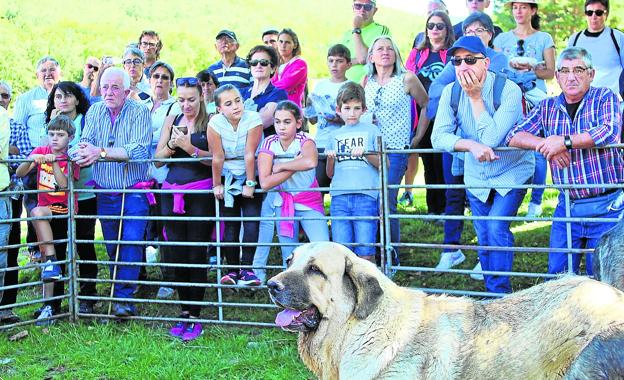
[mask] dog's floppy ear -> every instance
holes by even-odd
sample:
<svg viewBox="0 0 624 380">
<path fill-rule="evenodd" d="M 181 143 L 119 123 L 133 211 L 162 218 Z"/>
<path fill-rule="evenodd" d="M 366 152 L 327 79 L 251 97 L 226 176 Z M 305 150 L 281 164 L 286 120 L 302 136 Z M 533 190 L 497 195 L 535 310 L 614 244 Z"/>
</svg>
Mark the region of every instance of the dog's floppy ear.
<svg viewBox="0 0 624 380">
<path fill-rule="evenodd" d="M 370 314 L 377 306 L 383 294 L 383 290 L 380 285 L 376 277 L 370 271 L 365 264 L 362 259 L 352 258 L 346 255 L 345 264 L 345 273 L 351 280 L 355 287 L 355 308 L 354 312 L 356 317 L 361 320 L 367 318 Z"/>
</svg>

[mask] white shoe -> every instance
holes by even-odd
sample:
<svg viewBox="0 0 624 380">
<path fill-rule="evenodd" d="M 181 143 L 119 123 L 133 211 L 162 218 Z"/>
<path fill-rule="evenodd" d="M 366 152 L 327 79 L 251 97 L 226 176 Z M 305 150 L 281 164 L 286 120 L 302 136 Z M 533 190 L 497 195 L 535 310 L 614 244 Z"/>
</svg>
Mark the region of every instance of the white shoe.
<svg viewBox="0 0 624 380">
<path fill-rule="evenodd" d="M 532 218 L 541 216 L 542 212 L 542 209 L 540 204 L 533 203 L 531 202 L 528 207 L 528 210 L 526 216 Z"/>
<path fill-rule="evenodd" d="M 37 318 L 35 325 L 40 326 L 49 326 L 53 324 L 55 320 L 49 318 L 53 317 L 53 311 L 51 306 L 47 305 L 41 310 L 41 312 Z"/>
<path fill-rule="evenodd" d="M 169 287 L 160 287 L 157 293 L 157 298 L 160 299 L 167 299 L 173 296 L 175 290 Z"/>
<path fill-rule="evenodd" d="M 146 258 L 146 262 L 149 263 L 156 263 L 158 260 L 159 249 L 153 246 L 147 246 L 145 250 Z"/>
<path fill-rule="evenodd" d="M 437 269 L 446 270 L 451 268 L 462 263 L 465 260 L 465 256 L 460 249 L 452 252 L 443 252 L 441 255 L 440 261 L 436 268 Z"/>
<path fill-rule="evenodd" d="M 473 280 L 482 281 L 484 280 L 484 278 L 483 274 L 479 273 L 472 273 L 474 274 L 470 274 L 470 276 Z M 480 262 L 479 260 L 473 269 L 474 272 L 482 272 L 482 267 Z"/>
</svg>

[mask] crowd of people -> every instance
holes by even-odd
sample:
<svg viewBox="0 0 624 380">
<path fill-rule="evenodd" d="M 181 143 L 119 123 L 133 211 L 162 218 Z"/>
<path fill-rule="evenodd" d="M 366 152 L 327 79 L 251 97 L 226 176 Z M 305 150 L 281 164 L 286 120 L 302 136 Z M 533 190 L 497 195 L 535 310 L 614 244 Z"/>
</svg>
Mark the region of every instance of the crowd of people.
<svg viewBox="0 0 624 380">
<path fill-rule="evenodd" d="M 143 31 L 120 57 L 86 58 L 81 82 L 62 81 L 60 62 L 48 55 L 36 63 L 37 86 L 17 97 L 11 118 L 7 109 L 13 97 L 10 84 L 0 80 L 0 159 L 29 160 L 0 166 L 0 221 L 20 217 L 24 208 L 33 220 L 28 232 L 32 260 L 40 260 L 45 299 L 62 295 L 67 243 L 54 243 L 67 237 L 67 213 L 83 216 L 76 224 L 76 239 L 94 241 L 97 215 L 111 261 L 136 264 L 146 260 L 144 245 L 114 243 L 159 240 L 186 244 L 160 246 L 161 263 L 190 265 L 161 268 L 164 282 L 207 284 L 207 271 L 194 265 L 206 264 L 211 250 L 199 242 L 225 241 L 214 264 L 225 264 L 221 285 L 258 286 L 265 282 L 270 245 L 277 234 L 284 263 L 303 234 L 308 241 L 332 240 L 350 246 L 359 257 L 375 262 L 379 230 L 380 168 L 379 141 L 383 141 L 387 154 L 387 184 L 413 184 L 419 156 L 403 152 L 411 147 L 442 149 L 443 153 L 421 154 L 427 184 L 464 185 L 468 188 L 426 189 L 427 210 L 431 215 L 463 215 L 469 203 L 479 246 L 498 246 L 497 250 L 479 249 L 475 277 L 483 280 L 487 292 L 507 293 L 512 291 L 508 272 L 512 271 L 514 237 L 507 217 L 516 215 L 527 191 L 521 186 L 534 183 L 527 216 L 539 216 L 548 165 L 555 185 L 578 185 L 569 192 L 572 217 L 621 218 L 624 211 L 624 163 L 621 149 L 604 146 L 621 143 L 621 102 L 624 89 L 624 34 L 607 26 L 609 0 L 585 0 L 586 29 L 570 36 L 568 47 L 557 56 L 552 36 L 540 29 L 537 0 L 513 0 L 506 3 L 516 26 L 507 32 L 496 26 L 485 12 L 491 0 L 465 0 L 470 16 L 453 26 L 443 0 L 428 0 L 428 17 L 404 63 L 388 27 L 375 22 L 376 0 L 352 0 L 353 23 L 342 39 L 327 50 L 328 77 L 308 89 L 308 70 L 298 35 L 290 28 L 265 30 L 244 59 L 238 55 L 239 41 L 235 32 L 221 29 L 214 38 L 221 59 L 195 75 L 176 77 L 172 66 L 158 59 L 165 45 L 156 31 Z M 132 301 L 142 274 L 141 265 L 110 265 L 113 280 L 113 314 L 122 318 L 138 313 Z M 182 304 L 180 318 L 169 334 L 190 341 L 201 334 L 200 316 L 205 287 L 175 286 Z M 0 222 L 0 268 L 16 267 L 20 240 L 20 223 Z M 572 222 L 572 248 L 592 248 L 614 222 Z M 0 320 L 5 323 L 19 320 L 10 307 L 16 301 L 16 288 L 0 290 Z M 444 219 L 444 245 L 460 245 L 463 226 L 462 219 Z M 389 212 L 396 215 L 398 202 L 413 203 L 412 188 L 387 190 Z M 466 260 L 462 250 L 443 250 L 437 269 L 448 270 Z M 38 310 L 38 323 L 44 325 L 60 312 L 61 298 L 48 301 Z M 550 247 L 566 248 L 566 222 L 552 223 Z M 559 250 L 549 255 L 549 274 L 567 271 L 568 256 Z M 78 257 L 89 262 L 96 259 L 93 243 L 77 244 Z M 399 218 L 390 219 L 390 245 L 401 243 Z M 17 284 L 17 271 L 0 272 L 0 288 Z M 80 263 L 80 278 L 96 278 L 97 265 Z M 555 78 L 563 93 L 549 98 L 545 80 Z M 80 296 L 97 296 L 94 282 L 82 281 Z M 320 188 L 330 188 L 329 228 Z M 95 301 L 81 299 L 79 313 L 92 315 Z M 554 217 L 566 216 L 565 198 L 562 190 Z M 157 296 L 170 297 L 175 289 L 163 285 Z M 171 217 L 161 223 L 142 218 L 150 215 Z M 130 189 L 162 189 L 170 192 L 124 192 Z M 574 254 L 573 270 L 579 273 L 580 254 Z M 393 264 L 400 263 L 399 248 L 394 247 Z M 69 204 L 69 188 L 75 192 L 75 203 Z M 306 124 L 315 124 L 315 134 L 307 133 Z M 587 271 L 591 275 L 591 254 L 587 254 Z M 494 150 L 506 146 L 524 148 L 520 150 Z M 186 160 L 150 162 L 149 158 Z M 19 192 L 24 189 L 41 191 L 36 194 Z"/>
</svg>

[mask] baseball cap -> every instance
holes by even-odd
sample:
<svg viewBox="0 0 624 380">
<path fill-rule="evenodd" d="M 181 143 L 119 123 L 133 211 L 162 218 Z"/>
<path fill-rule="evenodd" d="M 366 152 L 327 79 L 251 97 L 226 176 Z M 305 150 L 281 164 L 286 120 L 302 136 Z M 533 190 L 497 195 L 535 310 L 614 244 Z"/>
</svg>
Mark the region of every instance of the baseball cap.
<svg viewBox="0 0 624 380">
<path fill-rule="evenodd" d="M 215 39 L 218 39 L 223 36 L 226 36 L 232 39 L 238 43 L 236 35 L 233 31 L 227 30 L 222 30 L 218 32 Z"/>
<path fill-rule="evenodd" d="M 449 50 L 447 54 L 452 56 L 456 50 L 460 49 L 464 49 L 472 53 L 478 53 L 486 56 L 486 48 L 480 38 L 475 36 L 462 36 L 457 40 Z"/>
</svg>

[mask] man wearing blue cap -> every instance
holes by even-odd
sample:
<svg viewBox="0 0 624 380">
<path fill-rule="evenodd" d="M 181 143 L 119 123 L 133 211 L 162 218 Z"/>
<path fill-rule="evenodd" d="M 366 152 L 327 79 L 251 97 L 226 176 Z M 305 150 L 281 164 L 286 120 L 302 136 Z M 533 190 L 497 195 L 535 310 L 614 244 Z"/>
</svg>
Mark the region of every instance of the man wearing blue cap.
<svg viewBox="0 0 624 380">
<path fill-rule="evenodd" d="M 458 39 L 448 53 L 455 68 L 457 80 L 461 88 L 458 106 L 456 112 L 451 105 L 453 84 L 447 85 L 442 94 L 431 137 L 433 148 L 451 152 L 469 152 L 463 158 L 464 181 L 468 188 L 467 193 L 473 215 L 484 218 L 473 222 L 480 246 L 510 247 L 514 245 L 514 237 L 510 230 L 510 221 L 497 220 L 496 217 L 515 216 L 527 189 L 510 189 L 509 186 L 523 185 L 530 180 L 534 167 L 533 153 L 529 151 L 509 151 L 495 152 L 493 148 L 504 145 L 505 136 L 522 117 L 521 100 L 521 89 L 514 83 L 504 78 L 500 105 L 494 106 L 495 74 L 488 71 L 490 60 L 486 56 L 486 48 L 480 38 L 473 36 L 465 36 Z M 481 248 L 478 252 L 483 271 L 508 272 L 512 270 L 513 251 L 489 251 Z M 484 274 L 486 291 L 497 293 L 508 293 L 512 291 L 509 276 Z M 461 166 L 462 160 L 453 163 Z"/>
<path fill-rule="evenodd" d="M 246 61 L 242 58 L 238 57 L 236 53 L 239 47 L 239 43 L 235 33 L 229 30 L 221 30 L 216 36 L 216 40 L 215 47 L 221 56 L 220 60 L 210 66 L 208 70 L 216 76 L 220 85 L 231 84 L 238 88 L 244 88 L 249 86 L 251 82 L 251 75 L 249 67 Z"/>
</svg>

